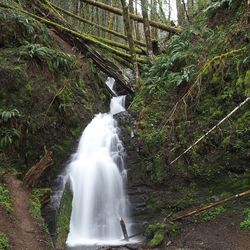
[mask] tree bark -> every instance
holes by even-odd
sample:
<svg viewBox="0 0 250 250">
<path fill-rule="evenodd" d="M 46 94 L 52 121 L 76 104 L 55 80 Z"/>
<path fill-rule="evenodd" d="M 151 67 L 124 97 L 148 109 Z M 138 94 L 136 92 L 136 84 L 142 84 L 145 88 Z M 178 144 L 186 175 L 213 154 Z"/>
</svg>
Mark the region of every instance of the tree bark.
<svg viewBox="0 0 250 250">
<path fill-rule="evenodd" d="M 157 21 L 157 1 L 155 0 L 151 0 L 151 4 L 150 19 L 154 21 Z M 157 29 L 153 27 L 151 29 L 152 38 L 156 40 L 158 40 L 158 29 Z"/>
<path fill-rule="evenodd" d="M 178 21 L 178 25 L 183 26 L 185 22 L 185 17 L 184 10 L 182 2 L 182 0 L 176 0 L 177 17 Z"/>
<path fill-rule="evenodd" d="M 40 177 L 43 173 L 53 162 L 52 157 L 52 153 L 51 151 L 47 151 L 45 154 L 38 163 L 37 163 L 32 167 L 29 170 L 25 175 L 23 182 L 26 187 L 28 187 L 32 188 L 36 186 Z"/>
<path fill-rule="evenodd" d="M 133 29 L 130 18 L 128 8 L 128 4 L 127 6 L 126 0 L 121 0 L 121 2 L 123 10 L 123 17 L 125 29 L 126 36 L 127 35 L 130 52 L 132 60 L 134 66 L 135 84 L 136 88 L 139 88 L 140 86 L 139 70 L 136 57 L 136 52 L 134 43 L 133 38 Z"/>
<path fill-rule="evenodd" d="M 118 8 L 113 7 L 97 1 L 95 0 L 79 0 L 84 2 L 97 7 L 108 11 L 118 15 L 122 16 L 122 10 L 121 10 Z M 150 26 L 163 30 L 168 31 L 173 33 L 177 33 L 181 32 L 181 29 L 174 27 L 158 22 L 150 20 L 149 21 Z M 143 17 L 130 13 L 129 15 L 131 19 L 135 20 L 139 22 L 143 23 Z"/>
<path fill-rule="evenodd" d="M 108 26 L 109 30 L 114 30 L 115 24 L 115 14 L 113 13 L 111 13 L 109 17 Z M 116 6 L 117 2 L 117 0 L 112 0 L 111 6 L 114 7 Z M 111 39 L 111 36 L 110 37 Z"/>
<path fill-rule="evenodd" d="M 146 0 L 141 0 L 142 10 L 144 30 L 146 43 L 147 48 L 147 52 L 149 59 L 149 61 L 152 65 L 154 62 L 154 57 L 152 44 L 150 28 L 149 24 L 147 3 Z"/>
<path fill-rule="evenodd" d="M 75 18 L 79 20 L 79 21 L 87 24 L 93 27 L 95 27 L 113 35 L 121 38 L 125 40 L 127 40 L 127 36 L 124 35 L 115 31 L 100 25 L 92 22 L 86 19 L 76 15 L 53 4 L 51 4 L 55 9 L 65 14 Z M 135 40 L 133 41 L 140 46 L 145 47 L 146 47 L 146 44 L 142 42 Z"/>
<path fill-rule="evenodd" d="M 129 239 L 126 227 L 124 220 L 121 218 L 120 219 L 120 223 L 122 231 L 124 236 L 124 240 L 128 241 Z"/>
</svg>

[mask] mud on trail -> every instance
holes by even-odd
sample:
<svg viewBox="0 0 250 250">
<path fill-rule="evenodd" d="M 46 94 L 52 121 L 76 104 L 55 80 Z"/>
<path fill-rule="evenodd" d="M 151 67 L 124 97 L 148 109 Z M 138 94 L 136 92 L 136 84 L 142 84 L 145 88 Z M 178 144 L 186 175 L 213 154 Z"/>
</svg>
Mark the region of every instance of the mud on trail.
<svg viewBox="0 0 250 250">
<path fill-rule="evenodd" d="M 49 242 L 48 236 L 44 230 L 38 222 L 32 216 L 30 212 L 30 192 L 23 186 L 22 182 L 15 177 L 9 174 L 5 174 L 3 178 L 7 188 L 10 194 L 14 210 L 13 214 L 9 215 L 4 208 L 0 206 L 0 229 L 8 238 L 11 244 L 13 250 L 47 250 L 52 249 Z"/>
</svg>

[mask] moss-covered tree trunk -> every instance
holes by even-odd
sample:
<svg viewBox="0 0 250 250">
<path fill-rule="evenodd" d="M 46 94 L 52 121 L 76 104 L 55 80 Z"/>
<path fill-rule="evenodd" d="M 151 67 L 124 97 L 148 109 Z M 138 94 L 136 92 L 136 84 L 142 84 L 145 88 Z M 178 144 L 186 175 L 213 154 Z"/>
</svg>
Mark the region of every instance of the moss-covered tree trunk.
<svg viewBox="0 0 250 250">
<path fill-rule="evenodd" d="M 134 67 L 135 80 L 135 84 L 136 88 L 139 88 L 140 81 L 139 76 L 139 71 L 137 62 L 136 57 L 135 47 L 133 37 L 133 29 L 129 14 L 128 7 L 126 0 L 121 0 L 123 11 L 123 16 L 125 28 L 125 32 L 127 35 L 130 51 L 131 56 Z"/>
<path fill-rule="evenodd" d="M 100 2 L 91 0 L 79 0 L 84 2 L 102 9 L 118 15 L 122 16 L 122 10 Z M 174 33 L 178 33 L 182 31 L 178 28 L 167 25 L 163 23 L 158 22 L 151 20 L 149 20 L 149 22 L 150 26 L 163 30 Z M 143 22 L 143 17 L 130 13 L 129 14 L 130 18 L 138 22 L 144 23 Z"/>
<path fill-rule="evenodd" d="M 152 43 L 151 36 L 150 28 L 148 14 L 148 4 L 146 0 L 141 0 L 142 9 L 143 21 L 145 37 L 147 49 L 147 53 L 149 58 L 150 63 L 152 64 L 154 63 L 154 59 Z"/>
</svg>

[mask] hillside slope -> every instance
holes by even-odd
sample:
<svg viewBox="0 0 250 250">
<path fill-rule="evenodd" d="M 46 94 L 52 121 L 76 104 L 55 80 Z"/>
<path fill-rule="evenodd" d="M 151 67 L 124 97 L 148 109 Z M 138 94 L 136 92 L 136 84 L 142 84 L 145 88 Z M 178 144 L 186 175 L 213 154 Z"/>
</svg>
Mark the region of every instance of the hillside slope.
<svg viewBox="0 0 250 250">
<path fill-rule="evenodd" d="M 145 203 L 144 209 L 137 217 L 151 223 L 148 227 L 147 236 L 151 245 L 156 246 L 162 243 L 165 236 L 165 243 L 177 247 L 189 247 L 193 249 L 247 249 L 250 245 L 247 239 L 249 235 L 249 215 L 250 198 L 246 197 L 239 201 L 231 202 L 195 217 L 175 224 L 168 223 L 178 214 L 182 214 L 202 205 L 210 204 L 231 195 L 250 189 L 250 159 L 249 150 L 250 130 L 249 95 L 250 85 L 249 6 L 247 1 L 218 1 L 198 16 L 192 25 L 183 31 L 181 35 L 172 37 L 166 44 L 163 53 L 157 57 L 154 65 L 146 67 L 143 71 L 143 83 L 131 106 L 131 111 L 137 119 L 135 129 L 138 141 L 136 164 L 132 173 L 136 178 L 136 184 L 147 189 L 141 202 Z M 244 105 L 235 112 L 219 126 L 201 140 L 202 136 L 222 120 L 244 101 Z M 215 244 L 219 238 L 221 242 L 226 242 L 223 247 Z"/>
<path fill-rule="evenodd" d="M 41 23 L 18 11 L 0 8 L 0 85 L 1 89 L 0 96 L 0 161 L 0 180 L 1 190 L 5 190 L 0 197 L 0 211 L 6 220 L 1 219 L 1 223 L 8 223 L 0 225 L 0 232 L 5 234 L 14 249 L 46 249 L 46 243 L 40 243 L 38 229 L 32 226 L 28 235 L 25 231 L 29 225 L 37 224 L 37 219 L 31 216 L 29 209 L 32 203 L 30 191 L 24 188 L 22 182 L 17 180 L 13 181 L 19 185 L 20 191 L 16 185 L 12 190 L 11 185 L 4 186 L 2 175 L 7 172 L 11 174 L 8 180 L 13 180 L 12 174 L 22 180 L 25 174 L 48 150 L 52 152 L 53 164 L 44 172 L 35 188 L 38 195 L 36 201 L 39 203 L 39 197 L 46 191 L 47 195 L 43 197 L 50 197 L 51 188 L 58 173 L 62 171 L 74 150 L 81 132 L 97 112 L 106 112 L 108 105 L 108 100 L 110 96 L 98 75 L 95 65 L 75 48 L 57 34 L 55 30 L 49 29 Z M 6 193 L 10 192 L 11 198 L 8 204 L 15 210 L 9 212 L 6 207 Z M 38 245 L 31 244 L 29 237 L 33 238 Z M 12 223 L 12 217 L 18 220 L 21 224 Z M 41 204 L 38 204 L 37 211 L 40 217 Z M 20 231 L 20 237 L 14 238 L 14 234 Z M 8 1 L 9 4 L 17 5 L 16 1 Z M 31 223 L 21 227 L 25 221 Z M 18 209 L 23 211 L 17 216 Z M 3 239 L 1 234 L 0 247 Z M 18 197 L 19 201 L 12 197 Z M 48 203 L 49 199 L 44 201 Z"/>
</svg>

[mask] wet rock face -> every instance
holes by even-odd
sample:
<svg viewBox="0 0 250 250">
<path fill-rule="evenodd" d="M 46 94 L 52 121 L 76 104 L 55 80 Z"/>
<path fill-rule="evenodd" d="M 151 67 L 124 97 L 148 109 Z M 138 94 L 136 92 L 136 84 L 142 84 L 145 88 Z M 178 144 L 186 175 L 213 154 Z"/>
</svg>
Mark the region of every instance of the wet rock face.
<svg viewBox="0 0 250 250">
<path fill-rule="evenodd" d="M 131 211 L 133 218 L 134 216 L 137 221 L 136 217 L 140 215 L 141 218 L 146 211 L 146 207 L 150 192 L 149 188 L 145 184 L 145 180 L 144 182 L 145 177 L 142 170 L 143 166 L 140 154 L 140 144 L 136 136 L 135 131 L 135 121 L 128 111 L 124 111 L 114 116 L 117 121 L 120 129 L 120 137 L 124 145 L 126 153 L 126 164 L 128 177 L 128 181 L 127 185 L 128 193 L 131 205 Z M 138 221 L 137 226 L 142 227 L 144 223 L 143 221 Z"/>
</svg>

